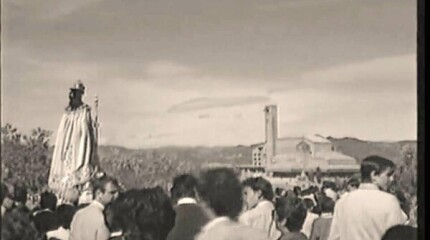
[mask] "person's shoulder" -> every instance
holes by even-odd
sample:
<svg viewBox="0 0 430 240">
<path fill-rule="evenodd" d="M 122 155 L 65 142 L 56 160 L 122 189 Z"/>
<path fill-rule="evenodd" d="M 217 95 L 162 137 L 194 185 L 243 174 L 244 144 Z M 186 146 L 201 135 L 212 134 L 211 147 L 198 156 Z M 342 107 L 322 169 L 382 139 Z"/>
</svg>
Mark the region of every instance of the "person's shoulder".
<svg viewBox="0 0 430 240">
<path fill-rule="evenodd" d="M 375 191 L 371 191 L 371 195 L 369 196 L 374 196 L 374 198 L 378 199 L 380 203 L 384 202 L 385 204 L 386 202 L 397 203 L 398 201 L 398 200 L 395 195 L 392 194 L 381 190 L 373 190 Z"/>
<path fill-rule="evenodd" d="M 270 208 L 268 204 L 258 204 L 257 206 L 242 213 L 239 217 L 239 219 L 243 220 L 246 219 L 253 219 L 261 217 L 263 215 L 267 213 L 265 212 L 272 212 L 270 211 L 274 209 L 272 208 Z"/>
<path fill-rule="evenodd" d="M 231 225 L 231 227 L 230 231 L 233 237 L 230 239 L 238 239 L 257 240 L 264 240 L 268 239 L 266 235 L 263 231 L 247 226 L 234 222 L 235 223 Z"/>
</svg>

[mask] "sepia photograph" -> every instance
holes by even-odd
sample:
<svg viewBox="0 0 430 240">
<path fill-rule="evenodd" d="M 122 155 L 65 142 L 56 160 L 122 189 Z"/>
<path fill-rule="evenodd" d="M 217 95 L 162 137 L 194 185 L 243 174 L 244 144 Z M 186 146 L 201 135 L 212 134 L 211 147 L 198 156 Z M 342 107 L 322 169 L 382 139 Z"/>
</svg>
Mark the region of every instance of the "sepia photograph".
<svg viewBox="0 0 430 240">
<path fill-rule="evenodd" d="M 410 0 L 179 0 L 1 0 L 1 240 L 372 240 L 418 240 L 418 165 L 420 141 L 418 131 L 418 76 L 418 2 Z"/>
</svg>

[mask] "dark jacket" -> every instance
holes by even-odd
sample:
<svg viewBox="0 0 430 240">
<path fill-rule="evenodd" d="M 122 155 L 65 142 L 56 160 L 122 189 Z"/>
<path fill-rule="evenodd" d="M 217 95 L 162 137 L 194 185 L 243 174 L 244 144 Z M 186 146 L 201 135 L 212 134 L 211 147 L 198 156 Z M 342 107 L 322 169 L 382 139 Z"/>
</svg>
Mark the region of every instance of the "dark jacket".
<svg viewBox="0 0 430 240">
<path fill-rule="evenodd" d="M 198 204 L 183 204 L 175 206 L 176 216 L 175 221 L 175 225 L 169 233 L 166 240 L 193 240 L 194 238 L 200 230 L 209 220 L 208 216 L 204 212 L 202 207 Z"/>
</svg>

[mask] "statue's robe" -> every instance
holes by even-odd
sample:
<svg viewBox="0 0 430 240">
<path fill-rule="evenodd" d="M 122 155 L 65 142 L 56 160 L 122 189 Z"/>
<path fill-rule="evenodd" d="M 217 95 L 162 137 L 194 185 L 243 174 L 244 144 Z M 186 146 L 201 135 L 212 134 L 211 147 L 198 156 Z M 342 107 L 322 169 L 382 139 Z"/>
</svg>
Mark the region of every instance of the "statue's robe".
<svg viewBox="0 0 430 240">
<path fill-rule="evenodd" d="M 72 110 L 68 107 L 62 117 L 58 130 L 49 176 L 48 185 L 55 193 L 60 193 L 73 186 L 79 186 L 89 181 L 98 164 L 96 161 L 95 154 L 96 147 L 93 124 L 91 116 L 91 110 L 88 105 L 84 104 L 76 109 Z"/>
</svg>

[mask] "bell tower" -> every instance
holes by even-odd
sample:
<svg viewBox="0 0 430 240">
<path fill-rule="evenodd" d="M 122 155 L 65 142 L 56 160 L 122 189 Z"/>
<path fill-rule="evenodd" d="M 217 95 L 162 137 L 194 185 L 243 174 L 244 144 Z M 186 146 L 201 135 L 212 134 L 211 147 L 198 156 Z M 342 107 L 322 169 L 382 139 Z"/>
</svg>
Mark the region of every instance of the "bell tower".
<svg viewBox="0 0 430 240">
<path fill-rule="evenodd" d="M 270 165 L 273 161 L 273 157 L 275 156 L 276 152 L 276 142 L 278 137 L 277 106 L 275 105 L 269 105 L 264 108 L 265 115 L 265 135 L 266 147 L 266 165 Z"/>
</svg>

